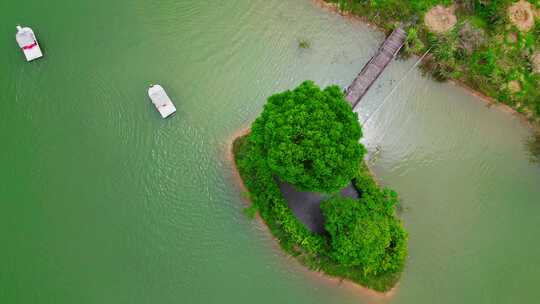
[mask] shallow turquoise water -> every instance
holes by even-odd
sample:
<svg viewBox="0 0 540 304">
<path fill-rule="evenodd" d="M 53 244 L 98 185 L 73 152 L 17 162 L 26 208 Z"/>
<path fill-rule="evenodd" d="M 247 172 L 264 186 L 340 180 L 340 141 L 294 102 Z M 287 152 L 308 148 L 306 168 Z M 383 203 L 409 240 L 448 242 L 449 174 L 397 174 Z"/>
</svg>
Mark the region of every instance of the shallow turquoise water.
<svg viewBox="0 0 540 304">
<path fill-rule="evenodd" d="M 244 218 L 241 192 L 235 183 L 226 152 L 230 137 L 257 117 L 267 96 L 311 78 L 322 86 L 335 83 L 346 87 L 384 37 L 359 22 L 344 19 L 303 0 L 274 1 L 238 0 L 224 2 L 184 1 L 24 1 L 7 0 L 0 3 L 0 65 L 3 69 L 0 78 L 0 221 L 0 303 L 372 303 L 380 300 L 351 288 L 311 276 L 281 251 L 261 224 Z M 404 200 L 401 215 L 410 234 L 410 257 L 400 285 L 390 303 L 485 303 L 534 302 L 540 262 L 540 245 L 534 240 L 540 217 L 540 168 L 529 163 L 523 143 L 530 132 L 518 119 L 495 109 L 489 109 L 463 91 L 446 84 L 437 84 L 413 72 L 396 92 L 389 97 L 365 127 L 365 143 L 372 152 L 380 145 L 381 153 L 372 157 L 372 166 L 382 183 L 398 190 Z M 393 63 L 359 107 L 361 121 L 371 114 L 414 62 L 401 61 Z M 34 26 L 46 57 L 36 62 L 25 63 L 13 40 L 17 22 Z M 177 105 L 178 113 L 173 119 L 161 120 L 145 95 L 148 83 L 161 82 Z M 310 40 L 311 49 L 298 49 L 298 39 Z"/>
</svg>

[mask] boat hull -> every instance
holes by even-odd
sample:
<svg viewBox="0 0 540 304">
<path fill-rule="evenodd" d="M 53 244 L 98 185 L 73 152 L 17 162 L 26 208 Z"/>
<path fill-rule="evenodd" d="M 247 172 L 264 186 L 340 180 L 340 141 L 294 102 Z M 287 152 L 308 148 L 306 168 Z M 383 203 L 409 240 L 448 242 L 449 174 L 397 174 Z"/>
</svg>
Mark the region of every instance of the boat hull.
<svg viewBox="0 0 540 304">
<path fill-rule="evenodd" d="M 18 31 L 16 35 L 16 39 L 18 44 L 22 51 L 25 57 L 28 62 L 39 58 L 44 57 L 36 37 L 32 29 L 28 27 L 17 26 Z"/>
<path fill-rule="evenodd" d="M 30 49 L 23 49 L 23 52 L 27 61 L 28 62 L 43 57 L 43 54 L 38 44 L 37 45 Z"/>
<path fill-rule="evenodd" d="M 163 88 L 159 85 L 152 85 L 148 90 L 148 94 L 153 104 L 156 108 L 162 117 L 162 118 L 166 118 L 171 116 L 176 112 L 176 108 L 167 94 Z"/>
</svg>

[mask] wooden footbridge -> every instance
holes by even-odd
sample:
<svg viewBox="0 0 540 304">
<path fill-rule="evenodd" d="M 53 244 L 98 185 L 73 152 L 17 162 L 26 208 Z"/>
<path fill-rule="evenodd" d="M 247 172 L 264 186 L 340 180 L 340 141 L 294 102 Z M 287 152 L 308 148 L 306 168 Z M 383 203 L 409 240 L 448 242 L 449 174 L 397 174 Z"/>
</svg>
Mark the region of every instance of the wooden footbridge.
<svg viewBox="0 0 540 304">
<path fill-rule="evenodd" d="M 390 34 L 379 48 L 377 52 L 364 67 L 346 90 L 345 92 L 346 98 L 350 103 L 354 109 L 355 107 L 390 62 L 397 54 L 406 41 L 406 33 L 404 29 L 400 27 L 398 27 Z"/>
</svg>

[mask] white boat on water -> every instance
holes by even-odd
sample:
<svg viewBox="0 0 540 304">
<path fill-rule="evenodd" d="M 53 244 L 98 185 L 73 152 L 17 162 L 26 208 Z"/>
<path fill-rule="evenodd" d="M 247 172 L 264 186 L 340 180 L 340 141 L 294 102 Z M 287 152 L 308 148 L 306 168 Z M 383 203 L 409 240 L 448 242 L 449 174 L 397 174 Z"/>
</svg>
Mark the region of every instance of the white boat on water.
<svg viewBox="0 0 540 304">
<path fill-rule="evenodd" d="M 176 109 L 174 105 L 163 88 L 159 85 L 151 85 L 148 90 L 148 94 L 152 102 L 163 118 L 166 118 L 175 113 Z"/>
<path fill-rule="evenodd" d="M 25 56 L 27 61 L 31 61 L 38 58 L 42 57 L 43 55 L 38 42 L 32 29 L 28 27 L 17 26 L 16 40 L 19 46 L 23 52 Z"/>
</svg>

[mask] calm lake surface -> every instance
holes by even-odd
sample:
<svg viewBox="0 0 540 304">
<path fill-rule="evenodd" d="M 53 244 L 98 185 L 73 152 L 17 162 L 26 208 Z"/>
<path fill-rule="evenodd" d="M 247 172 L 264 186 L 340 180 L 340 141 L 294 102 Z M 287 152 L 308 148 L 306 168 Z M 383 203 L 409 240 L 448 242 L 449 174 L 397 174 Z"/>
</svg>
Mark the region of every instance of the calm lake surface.
<svg viewBox="0 0 540 304">
<path fill-rule="evenodd" d="M 372 153 L 369 161 L 380 182 L 399 191 L 403 201 L 401 216 L 410 235 L 410 255 L 403 278 L 393 298 L 382 300 L 352 288 L 309 275 L 293 260 L 282 253 L 261 224 L 244 217 L 242 194 L 235 182 L 226 152 L 232 134 L 250 123 L 261 110 L 267 96 L 311 79 L 323 86 L 334 83 L 346 87 L 377 48 L 384 36 L 363 24 L 321 10 L 308 0 L 152 1 L 71 1 L 5 0 L 0 2 L 0 228 L 0 303 L 80 304 L 131 303 L 535 303 L 540 282 L 540 167 L 530 163 L 523 143 L 531 133 L 517 118 L 487 106 L 459 88 L 430 81 L 414 69 L 394 94 L 386 98 L 394 85 L 413 64 L 414 60 L 394 62 L 360 104 L 359 117 L 363 121 L 380 106 L 364 128 L 364 142 Z M 17 22 L 34 26 L 46 57 L 28 65 L 13 40 Z M 149 83 L 162 83 L 178 107 L 177 116 L 162 121 L 145 94 Z M 299 38 L 311 41 L 310 49 L 298 49 Z"/>
</svg>

